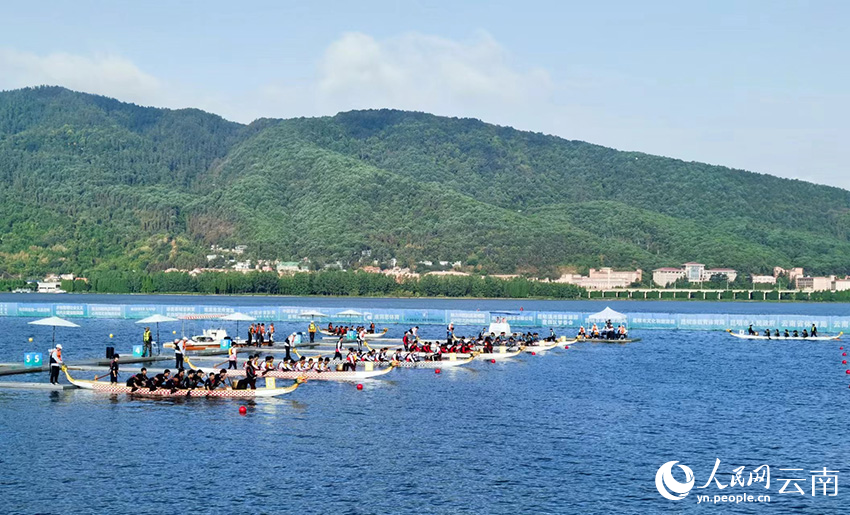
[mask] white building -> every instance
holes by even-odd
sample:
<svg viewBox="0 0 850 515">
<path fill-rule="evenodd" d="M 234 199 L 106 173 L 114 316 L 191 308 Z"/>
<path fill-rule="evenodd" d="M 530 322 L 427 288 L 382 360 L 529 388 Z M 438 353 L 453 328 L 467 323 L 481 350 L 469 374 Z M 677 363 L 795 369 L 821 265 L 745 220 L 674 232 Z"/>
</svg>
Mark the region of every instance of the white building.
<svg viewBox="0 0 850 515">
<path fill-rule="evenodd" d="M 776 284 L 777 279 L 775 276 L 759 275 L 752 275 L 751 280 L 752 284 Z"/>
<path fill-rule="evenodd" d="M 662 287 L 666 287 L 669 285 L 674 283 L 680 279 L 686 277 L 685 269 L 667 268 L 661 268 L 653 270 L 653 282 Z"/>
<path fill-rule="evenodd" d="M 66 293 L 60 287 L 61 283 L 58 281 L 37 281 L 38 289 L 38 293 Z"/>
<path fill-rule="evenodd" d="M 609 267 L 603 267 L 599 269 L 590 269 L 587 277 L 576 274 L 564 274 L 554 282 L 572 284 L 588 289 L 601 290 L 620 288 L 625 288 L 636 282 L 642 281 L 642 270 L 628 271 L 616 271 Z"/>
</svg>

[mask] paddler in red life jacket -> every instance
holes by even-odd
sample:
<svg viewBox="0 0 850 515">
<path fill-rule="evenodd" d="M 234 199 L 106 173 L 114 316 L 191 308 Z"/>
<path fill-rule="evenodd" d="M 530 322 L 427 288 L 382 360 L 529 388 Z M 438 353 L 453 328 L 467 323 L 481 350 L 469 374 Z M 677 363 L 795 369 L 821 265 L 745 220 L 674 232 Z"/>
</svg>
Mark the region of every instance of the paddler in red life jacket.
<svg viewBox="0 0 850 515">
<path fill-rule="evenodd" d="M 403 343 L 403 347 L 405 351 L 408 351 L 410 339 L 409 336 L 409 331 L 405 331 L 405 332 L 402 339 Z"/>
<path fill-rule="evenodd" d="M 618 329 L 618 335 L 619 339 L 625 339 L 627 335 L 626 328 L 625 326 L 621 324 Z"/>
<path fill-rule="evenodd" d="M 369 332 L 371 334 L 375 334 L 375 324 L 371 322 L 368 333 Z"/>
<path fill-rule="evenodd" d="M 584 327 L 585 326 L 580 326 L 580 328 L 577 335 L 577 339 L 583 339 L 587 337 L 586 331 Z"/>
<path fill-rule="evenodd" d="M 345 363 L 343 365 L 343 371 L 356 371 L 356 366 L 358 359 L 358 357 L 353 348 L 348 348 L 348 354 L 345 359 Z"/>
<path fill-rule="evenodd" d="M 339 337 L 336 344 L 335 349 L 335 353 L 333 359 L 336 360 L 342 360 L 343 358 L 342 354 L 343 344 L 343 338 Z"/>
</svg>

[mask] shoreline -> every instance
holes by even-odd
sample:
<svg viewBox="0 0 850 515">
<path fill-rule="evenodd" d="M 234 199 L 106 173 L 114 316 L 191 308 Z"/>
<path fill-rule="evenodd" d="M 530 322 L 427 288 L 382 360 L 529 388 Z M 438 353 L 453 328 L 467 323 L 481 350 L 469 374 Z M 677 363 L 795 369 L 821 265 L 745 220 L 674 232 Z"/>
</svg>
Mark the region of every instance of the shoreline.
<svg viewBox="0 0 850 515">
<path fill-rule="evenodd" d="M 108 292 L 74 292 L 54 293 L 34 292 L 24 293 L 7 291 L 9 292 L 0 292 L 0 296 L 12 295 L 24 297 L 32 295 L 56 297 L 62 298 L 68 296 L 131 296 L 142 297 L 146 296 L 209 297 L 221 298 L 232 297 L 259 298 L 305 298 L 328 299 L 369 299 L 398 300 L 410 299 L 425 300 L 429 299 L 444 300 L 518 301 L 548 301 L 593 302 L 698 302 L 727 303 L 816 304 L 831 304 L 850 303 L 850 300 L 757 299 L 738 299 L 657 297 L 649 298 L 623 297 L 536 297 L 532 296 L 522 297 L 428 296 L 412 295 L 408 296 L 386 295 L 319 295 L 315 294 L 295 295 L 288 295 L 257 293 L 215 293 L 193 292 L 130 292 L 124 293 Z M 673 290 L 652 290 L 663 292 L 676 292 Z M 773 293 L 770 289 L 764 293 Z M 830 292 L 811 292 L 815 293 L 832 293 Z"/>
</svg>

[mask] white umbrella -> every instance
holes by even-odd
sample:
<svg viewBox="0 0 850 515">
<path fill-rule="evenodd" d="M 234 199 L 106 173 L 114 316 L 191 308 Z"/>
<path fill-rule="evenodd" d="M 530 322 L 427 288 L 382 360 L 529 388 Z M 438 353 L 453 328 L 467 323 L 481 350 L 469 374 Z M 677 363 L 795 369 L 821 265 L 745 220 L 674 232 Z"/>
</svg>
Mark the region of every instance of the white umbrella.
<svg viewBox="0 0 850 515">
<path fill-rule="evenodd" d="M 157 336 L 156 340 L 159 344 L 160 340 L 159 329 L 159 323 L 172 322 L 178 321 L 178 319 L 172 317 L 156 314 L 155 314 L 139 320 L 135 323 L 140 324 L 146 324 L 155 323 L 157 331 Z"/>
<path fill-rule="evenodd" d="M 346 310 L 336 314 L 335 316 L 354 317 L 361 316 L 364 314 L 363 313 L 353 310 Z"/>
<path fill-rule="evenodd" d="M 221 320 L 236 321 L 236 337 L 239 338 L 239 321 L 254 321 L 257 319 L 249 315 L 238 312 L 235 312 L 230 314 L 226 315 L 220 317 Z"/>
<path fill-rule="evenodd" d="M 304 311 L 299 314 L 300 317 L 309 317 L 312 319 L 316 317 L 326 317 L 329 315 L 313 310 L 307 310 L 309 311 Z"/>
<path fill-rule="evenodd" d="M 37 320 L 27 323 L 33 325 L 51 326 L 53 328 L 53 332 L 52 339 L 55 347 L 55 327 L 69 327 L 76 328 L 81 327 L 74 323 L 59 317 L 52 316 L 47 318 Z"/>
<path fill-rule="evenodd" d="M 589 316 L 587 320 L 590 322 L 605 322 L 610 319 L 612 322 L 623 323 L 627 322 L 627 316 L 614 310 L 607 306 L 603 311 L 597 313 Z"/>
</svg>

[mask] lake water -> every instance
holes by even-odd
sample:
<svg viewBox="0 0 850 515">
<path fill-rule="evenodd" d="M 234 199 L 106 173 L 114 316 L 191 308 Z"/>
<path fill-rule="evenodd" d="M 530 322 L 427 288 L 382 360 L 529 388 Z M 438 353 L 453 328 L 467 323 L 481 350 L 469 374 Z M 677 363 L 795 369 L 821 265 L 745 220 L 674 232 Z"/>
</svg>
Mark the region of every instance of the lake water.
<svg viewBox="0 0 850 515">
<path fill-rule="evenodd" d="M 49 392 L 0 389 L 0 498 L 6 513 L 211 513 L 607 513 L 700 512 L 697 495 L 768 495 L 774 512 L 847 513 L 849 505 L 842 485 L 836 497 L 812 496 L 812 470 L 836 470 L 840 486 L 850 475 L 850 446 L 846 438 L 850 408 L 850 383 L 839 342 L 797 343 L 739 341 L 722 332 L 641 331 L 641 342 L 627 345 L 579 344 L 496 364 L 481 361 L 437 375 L 427 370 L 396 370 L 381 379 L 365 382 L 361 392 L 352 385 L 311 382 L 286 397 L 247 402 L 248 416 L 238 415 L 239 401 L 127 399 L 83 391 Z M 288 305 L 372 307 L 436 307 L 448 309 L 568 309 L 590 311 L 608 304 L 621 311 L 638 311 L 751 313 L 847 314 L 846 304 L 752 304 L 677 302 L 580 302 L 581 307 L 542 301 L 408 300 L 285 298 Z M 102 355 L 108 343 L 122 353 L 141 340 L 140 327 L 129 320 L 82 320 L 80 329 L 57 330 L 68 360 Z M 0 361 L 18 361 L 25 350 L 40 350 L 49 344 L 49 329 L 26 325 L 27 319 L 0 318 Z M 692 468 L 696 483 L 688 496 L 678 502 L 664 499 L 655 487 L 658 467 L 671 460 Z M 745 466 L 744 479 L 755 467 L 770 465 L 771 485 L 729 486 L 734 468 Z M 179 297 L 187 303 L 269 304 L 269 298 Z M 85 302 L 175 302 L 175 298 L 88 296 Z M 721 507 L 726 512 L 763 512 L 758 502 Z M 716 476 L 727 488 L 704 487 L 717 459 L 721 460 Z M 801 478 L 802 496 L 791 486 L 782 494 L 783 478 Z M 424 337 L 443 337 L 442 327 L 422 327 Z M 283 324 L 278 334 L 304 327 Z M 26 375 L 2 380 L 47 380 Z M 681 482 L 685 476 L 675 467 L 674 477 Z M 403 328 L 394 326 L 390 333 L 400 335 Z"/>
</svg>

